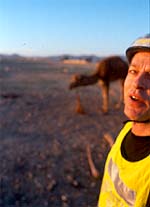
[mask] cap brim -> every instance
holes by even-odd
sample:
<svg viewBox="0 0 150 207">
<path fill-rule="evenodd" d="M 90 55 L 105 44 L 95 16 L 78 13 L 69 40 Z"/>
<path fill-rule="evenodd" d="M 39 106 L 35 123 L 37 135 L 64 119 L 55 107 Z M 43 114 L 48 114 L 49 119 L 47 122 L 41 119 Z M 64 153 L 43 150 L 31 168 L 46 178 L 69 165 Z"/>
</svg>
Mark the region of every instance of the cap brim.
<svg viewBox="0 0 150 207">
<path fill-rule="evenodd" d="M 129 63 L 130 63 L 132 58 L 136 53 L 141 52 L 150 52 L 150 48 L 142 46 L 136 46 L 134 47 L 129 47 L 126 51 L 126 55 L 128 59 Z"/>
</svg>

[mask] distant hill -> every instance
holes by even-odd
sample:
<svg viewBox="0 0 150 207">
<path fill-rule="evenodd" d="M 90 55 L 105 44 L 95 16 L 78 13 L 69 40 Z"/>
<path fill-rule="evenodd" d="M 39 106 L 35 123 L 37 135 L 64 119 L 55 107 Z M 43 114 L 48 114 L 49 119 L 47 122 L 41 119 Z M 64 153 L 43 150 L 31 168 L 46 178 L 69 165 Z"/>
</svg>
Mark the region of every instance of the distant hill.
<svg viewBox="0 0 150 207">
<path fill-rule="evenodd" d="M 66 54 L 60 55 L 56 56 L 58 55 L 53 56 L 41 57 L 36 56 L 30 57 L 23 56 L 16 54 L 9 55 L 5 54 L 0 54 L 0 62 L 8 61 L 11 62 L 9 61 L 18 62 L 23 62 L 30 61 L 35 62 L 42 61 L 47 62 L 52 61 L 56 62 L 56 61 L 73 60 L 84 60 L 88 62 L 92 62 L 94 63 L 98 61 L 99 61 L 104 58 L 104 56 L 102 57 L 101 55 L 101 57 L 94 55 L 72 55 Z M 126 57 L 124 56 L 120 56 L 124 59 L 126 59 Z"/>
</svg>

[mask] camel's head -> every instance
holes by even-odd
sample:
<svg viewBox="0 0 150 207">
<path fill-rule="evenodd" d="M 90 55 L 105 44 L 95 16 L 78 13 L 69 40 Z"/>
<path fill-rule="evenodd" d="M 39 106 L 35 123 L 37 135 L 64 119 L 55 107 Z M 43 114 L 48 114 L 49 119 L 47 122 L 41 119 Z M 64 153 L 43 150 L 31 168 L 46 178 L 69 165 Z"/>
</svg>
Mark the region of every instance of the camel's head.
<svg viewBox="0 0 150 207">
<path fill-rule="evenodd" d="M 81 86 L 82 79 L 82 75 L 76 74 L 72 76 L 71 81 L 69 85 L 69 89 L 71 89 L 75 88 L 79 86 Z"/>
</svg>

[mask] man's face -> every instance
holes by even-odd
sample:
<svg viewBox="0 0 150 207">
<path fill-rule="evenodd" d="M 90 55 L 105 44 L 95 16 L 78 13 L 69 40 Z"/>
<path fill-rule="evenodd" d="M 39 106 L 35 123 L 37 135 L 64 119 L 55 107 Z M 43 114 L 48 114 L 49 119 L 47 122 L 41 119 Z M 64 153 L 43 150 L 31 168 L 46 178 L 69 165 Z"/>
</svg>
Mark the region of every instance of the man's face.
<svg viewBox="0 0 150 207">
<path fill-rule="evenodd" d="M 128 74 L 125 81 L 124 88 L 124 98 L 125 106 L 124 111 L 127 117 L 131 119 L 132 120 L 140 121 L 144 121 L 150 119 L 150 52 L 138 52 L 140 53 L 136 53 L 132 59 L 131 63 L 129 67 Z"/>
</svg>

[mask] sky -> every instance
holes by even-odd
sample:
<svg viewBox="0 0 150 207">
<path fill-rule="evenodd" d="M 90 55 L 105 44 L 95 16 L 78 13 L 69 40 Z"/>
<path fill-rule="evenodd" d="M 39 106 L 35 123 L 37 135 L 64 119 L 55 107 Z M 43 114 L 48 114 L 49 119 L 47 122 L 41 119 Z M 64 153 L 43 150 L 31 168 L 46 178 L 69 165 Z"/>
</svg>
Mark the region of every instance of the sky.
<svg viewBox="0 0 150 207">
<path fill-rule="evenodd" d="M 104 56 L 117 54 L 124 55 L 126 49 L 138 37 L 150 32 L 150 4 L 149 0 L 0 0 L 0 54 L 18 54 L 26 56 L 47 56 L 67 54 L 78 55 L 93 55 Z"/>
</svg>

